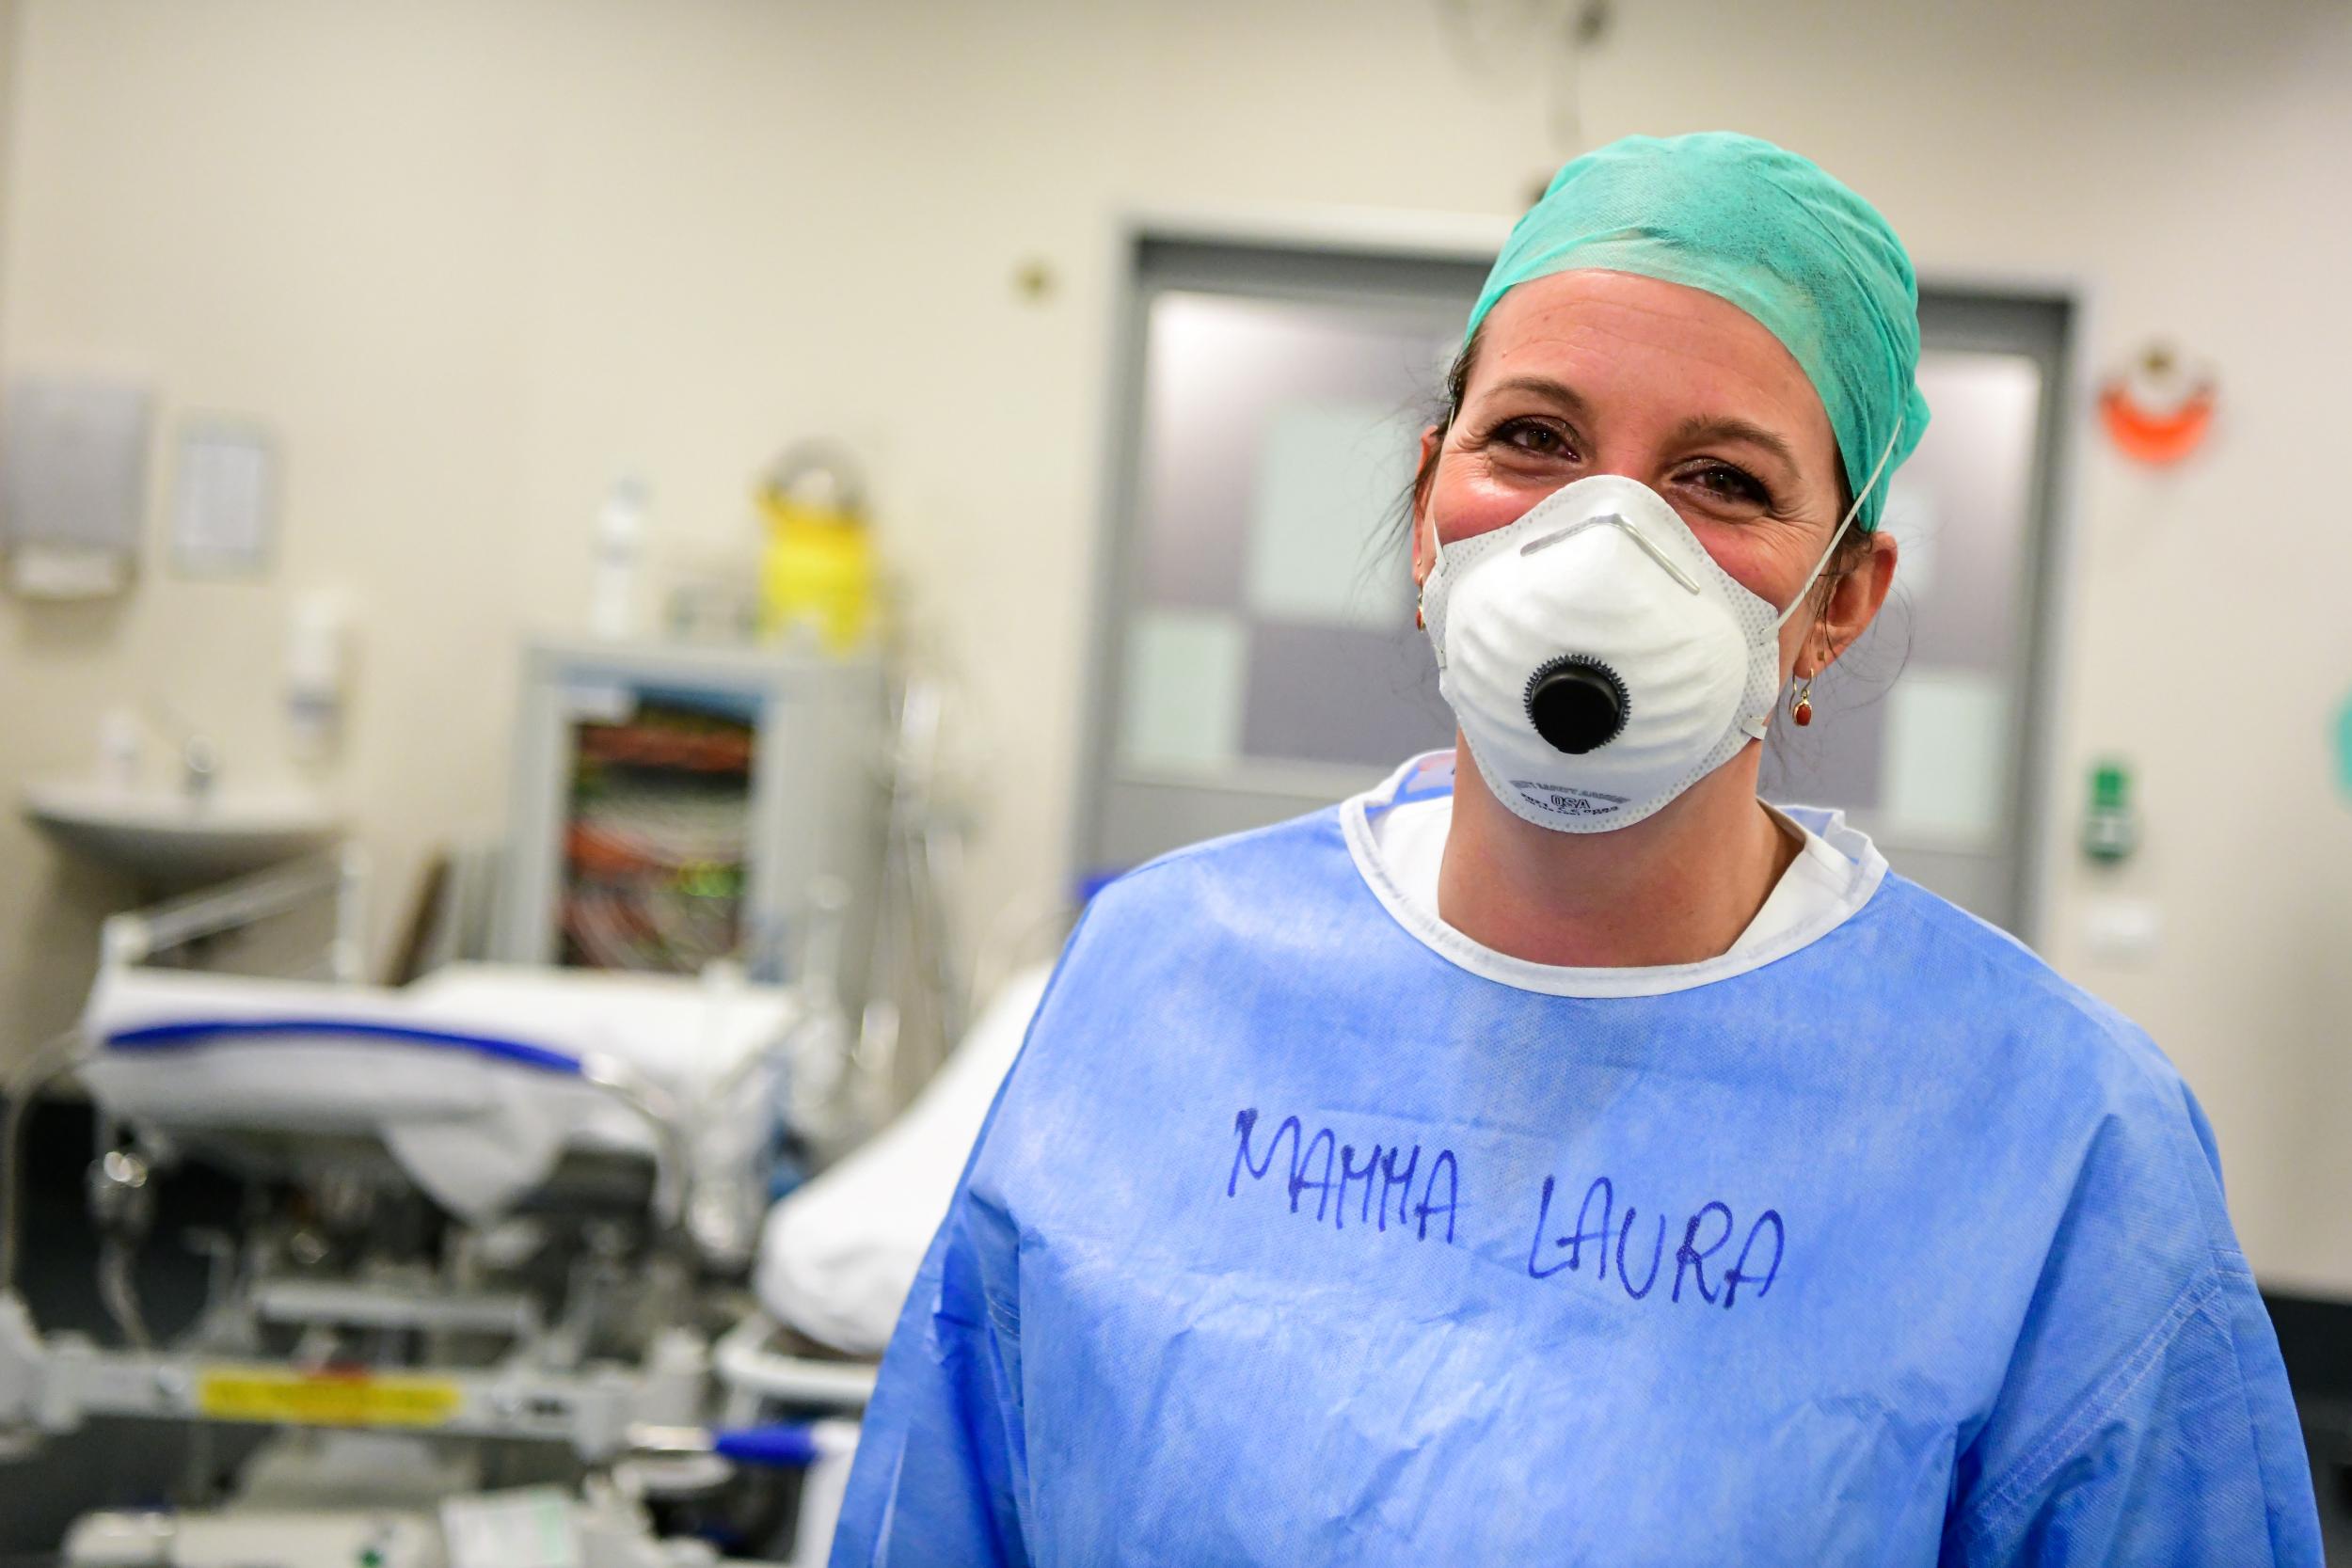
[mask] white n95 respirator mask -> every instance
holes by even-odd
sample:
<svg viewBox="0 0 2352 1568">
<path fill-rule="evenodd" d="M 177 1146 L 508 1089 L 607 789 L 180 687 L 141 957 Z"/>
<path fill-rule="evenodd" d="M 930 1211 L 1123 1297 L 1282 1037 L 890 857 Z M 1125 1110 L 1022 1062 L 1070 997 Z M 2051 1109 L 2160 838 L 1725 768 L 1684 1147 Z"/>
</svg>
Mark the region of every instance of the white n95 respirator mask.
<svg viewBox="0 0 2352 1568">
<path fill-rule="evenodd" d="M 1436 549 L 1421 610 L 1440 672 L 1440 685 L 1490 792 L 1520 818 L 1568 833 L 1611 831 L 1645 819 L 1765 732 L 1780 684 L 1778 636 L 1860 509 L 1848 512 L 1790 608 L 1778 609 L 1726 574 L 1662 496 L 1633 478 L 1600 473 L 1561 487 L 1511 524 Z"/>
</svg>

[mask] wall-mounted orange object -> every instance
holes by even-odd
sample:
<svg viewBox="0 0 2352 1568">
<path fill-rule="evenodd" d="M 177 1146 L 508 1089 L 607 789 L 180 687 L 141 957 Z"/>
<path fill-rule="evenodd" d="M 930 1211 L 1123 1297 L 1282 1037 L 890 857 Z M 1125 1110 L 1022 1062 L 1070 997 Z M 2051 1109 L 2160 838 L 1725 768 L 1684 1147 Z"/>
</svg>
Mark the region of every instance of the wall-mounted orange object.
<svg viewBox="0 0 2352 1568">
<path fill-rule="evenodd" d="M 2169 349 L 2160 345 L 2149 347 L 2133 372 L 2108 379 L 2098 397 L 2101 420 L 2110 439 L 2124 455 L 2143 464 L 2161 467 L 2180 462 L 2199 448 L 2210 432 L 2216 407 L 2216 388 L 2210 372 L 2190 372 L 2183 369 Z"/>
</svg>

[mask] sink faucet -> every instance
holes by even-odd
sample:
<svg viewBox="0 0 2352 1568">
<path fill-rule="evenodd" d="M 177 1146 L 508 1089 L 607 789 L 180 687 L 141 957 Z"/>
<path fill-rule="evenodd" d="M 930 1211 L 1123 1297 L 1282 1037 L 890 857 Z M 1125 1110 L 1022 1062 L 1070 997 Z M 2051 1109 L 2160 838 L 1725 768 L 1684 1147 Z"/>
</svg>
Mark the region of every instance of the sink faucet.
<svg viewBox="0 0 2352 1568">
<path fill-rule="evenodd" d="M 181 780 L 183 794 L 193 802 L 208 799 L 217 781 L 219 763 L 217 750 L 212 740 L 168 703 L 158 697 L 150 701 L 151 719 L 179 750 L 181 756 Z"/>
<path fill-rule="evenodd" d="M 216 780 L 218 769 L 216 752 L 209 739 L 200 735 L 191 735 L 182 745 L 182 776 L 183 791 L 191 800 L 200 800 L 209 797 Z"/>
</svg>

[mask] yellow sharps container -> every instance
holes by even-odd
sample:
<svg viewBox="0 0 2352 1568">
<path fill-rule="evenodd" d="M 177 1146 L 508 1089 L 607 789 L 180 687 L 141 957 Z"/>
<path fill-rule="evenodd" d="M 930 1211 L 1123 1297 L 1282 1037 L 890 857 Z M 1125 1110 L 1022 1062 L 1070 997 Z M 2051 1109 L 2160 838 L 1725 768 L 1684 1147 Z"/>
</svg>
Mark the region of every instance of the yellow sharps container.
<svg viewBox="0 0 2352 1568">
<path fill-rule="evenodd" d="M 761 633 L 765 641 L 812 644 L 832 655 L 846 655 L 866 646 L 875 634 L 877 566 L 861 488 L 849 466 L 828 449 L 802 447 L 787 452 L 761 481 L 756 499 L 767 534 L 761 564 Z"/>
</svg>

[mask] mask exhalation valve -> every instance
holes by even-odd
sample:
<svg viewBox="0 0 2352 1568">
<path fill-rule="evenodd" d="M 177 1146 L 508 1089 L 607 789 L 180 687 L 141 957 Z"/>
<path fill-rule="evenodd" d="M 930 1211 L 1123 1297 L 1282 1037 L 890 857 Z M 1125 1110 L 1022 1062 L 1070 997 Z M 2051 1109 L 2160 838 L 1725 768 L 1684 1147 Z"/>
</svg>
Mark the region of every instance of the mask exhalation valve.
<svg viewBox="0 0 2352 1568">
<path fill-rule="evenodd" d="M 1525 704 L 1529 719 L 1539 736 L 1556 751 L 1581 756 L 1606 745 L 1626 728 L 1629 704 L 1626 687 L 1618 675 L 1605 664 L 1585 655 L 1567 655 L 1549 661 L 1537 670 L 1528 683 Z"/>
</svg>

